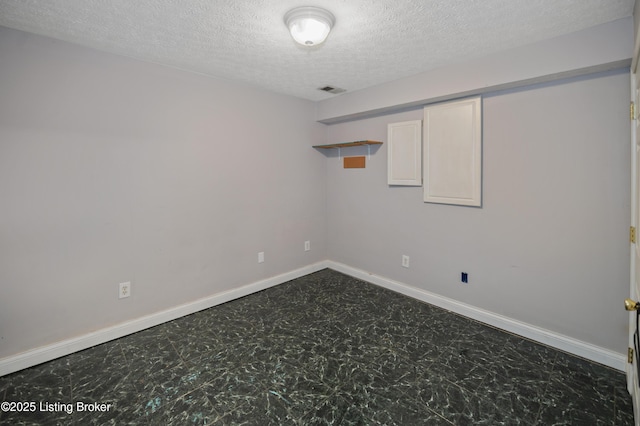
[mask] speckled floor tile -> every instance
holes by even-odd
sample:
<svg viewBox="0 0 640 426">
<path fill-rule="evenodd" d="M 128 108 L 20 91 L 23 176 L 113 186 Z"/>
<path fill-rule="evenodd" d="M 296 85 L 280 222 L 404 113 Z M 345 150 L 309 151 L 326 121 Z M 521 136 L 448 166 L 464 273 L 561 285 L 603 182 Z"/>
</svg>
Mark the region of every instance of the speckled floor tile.
<svg viewBox="0 0 640 426">
<path fill-rule="evenodd" d="M 219 425 L 274 425 L 293 425 L 297 424 L 298 419 L 292 417 L 286 407 L 282 405 L 280 400 L 272 394 L 265 392 L 257 397 L 251 405 L 242 406 L 242 408 L 228 413 L 218 419 L 214 424 Z"/>
<path fill-rule="evenodd" d="M 204 393 L 212 405 L 215 411 L 221 415 L 235 411 L 244 409 L 244 407 L 253 405 L 261 396 L 265 388 L 264 382 L 265 372 L 250 365 L 242 365 L 229 370 L 224 373 L 220 376 L 204 384 L 204 385 L 198 389 Z"/>
<path fill-rule="evenodd" d="M 160 406 L 157 410 L 148 416 L 148 421 L 150 425 L 167 425 L 171 424 L 180 425 L 207 425 L 216 423 L 220 416 L 213 407 L 206 394 L 202 390 L 199 389 L 182 396 L 164 406 Z"/>
<path fill-rule="evenodd" d="M 331 270 L 324 270 L 60 359 L 0 378 L 0 400 L 63 403 L 111 403 L 111 409 L 103 412 L 73 409 L 31 413 L 0 412 L 0 424 L 112 424 L 305 425 L 557 425 L 633 425 L 633 410 L 623 373 L 595 364 Z"/>
<path fill-rule="evenodd" d="M 198 358 L 213 351 L 217 351 L 225 346 L 221 338 L 216 332 L 216 327 L 211 320 L 211 316 L 197 313 L 178 320 L 175 320 L 165 324 L 164 330 L 168 339 L 172 344 L 174 349 L 182 359 L 188 360 Z"/>
<path fill-rule="evenodd" d="M 282 363 L 274 365 L 266 380 L 267 388 L 263 394 L 268 403 L 262 405 L 269 407 L 284 408 L 287 413 L 285 417 L 292 419 L 299 419 L 312 408 L 319 405 L 333 394 L 335 390 L 310 371 L 291 366 L 286 363 Z"/>
<path fill-rule="evenodd" d="M 614 409 L 615 413 L 614 418 L 614 425 L 634 425 L 633 412 L 633 406 L 628 392 L 626 386 L 626 378 L 622 375 L 616 382 L 614 388 Z"/>
<path fill-rule="evenodd" d="M 476 418 L 486 420 L 486 424 L 503 424 L 507 423 L 522 424 L 534 424 L 540 411 L 544 395 L 546 382 L 537 379 L 537 375 L 532 375 L 533 378 L 517 377 L 504 377 L 498 374 L 489 373 L 475 391 L 476 395 L 482 396 L 472 408 Z"/>
<path fill-rule="evenodd" d="M 569 424 L 578 424 L 577 422 L 593 421 L 599 419 L 603 420 L 607 424 L 612 424 L 615 415 L 614 408 L 614 386 L 601 380 L 586 380 L 582 374 L 571 376 L 562 374 L 553 376 L 546 388 L 540 418 L 541 422 L 549 421 L 556 419 L 563 421 L 569 421 Z"/>
<path fill-rule="evenodd" d="M 473 392 L 467 391 L 461 387 L 447 380 L 435 369 L 422 371 L 419 378 L 416 383 L 417 401 L 439 415 L 457 425 L 466 423 L 470 416 L 469 411 L 473 406 L 477 398 Z"/>
<path fill-rule="evenodd" d="M 489 366 L 476 364 L 470 360 L 465 351 L 454 347 L 446 348 L 434 364 L 442 377 L 451 382 L 456 383 L 460 386 L 471 391 L 475 391 L 489 373 Z"/>
<path fill-rule="evenodd" d="M 71 388 L 71 382 L 68 358 L 61 358 L 38 366 L 17 372 L 7 376 L 0 377 L 0 394 L 2 402 L 24 403 L 33 404 L 23 411 L 15 404 L 7 410 L 0 411 L 0 424 L 12 425 L 68 424 L 72 422 L 74 409 Z"/>
</svg>

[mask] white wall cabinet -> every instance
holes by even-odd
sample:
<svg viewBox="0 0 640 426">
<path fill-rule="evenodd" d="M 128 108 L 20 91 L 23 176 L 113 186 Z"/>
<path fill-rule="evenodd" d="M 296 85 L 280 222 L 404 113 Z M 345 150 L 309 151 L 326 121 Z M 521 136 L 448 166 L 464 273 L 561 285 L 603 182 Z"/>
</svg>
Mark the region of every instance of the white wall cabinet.
<svg viewBox="0 0 640 426">
<path fill-rule="evenodd" d="M 408 121 L 388 124 L 388 185 L 394 185 L 417 186 L 422 186 L 422 120 Z"/>
<path fill-rule="evenodd" d="M 424 202 L 474 206 L 482 206 L 482 126 L 481 97 L 476 97 L 424 107 Z"/>
</svg>

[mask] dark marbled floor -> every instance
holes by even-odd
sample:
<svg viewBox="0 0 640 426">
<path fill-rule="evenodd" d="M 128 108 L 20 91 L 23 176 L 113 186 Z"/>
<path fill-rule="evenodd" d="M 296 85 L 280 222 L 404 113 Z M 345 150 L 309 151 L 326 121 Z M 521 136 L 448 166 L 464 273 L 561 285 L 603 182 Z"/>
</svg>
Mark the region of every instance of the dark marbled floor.
<svg viewBox="0 0 640 426">
<path fill-rule="evenodd" d="M 63 358 L 0 378 L 0 400 L 63 403 L 112 403 L 111 409 L 105 412 L 77 411 L 74 404 L 72 412 L 0 413 L 0 424 L 127 424 L 358 425 L 556 425 L 633 425 L 632 408 L 623 373 L 569 355 L 330 270 L 324 270 L 293 281 Z"/>
</svg>

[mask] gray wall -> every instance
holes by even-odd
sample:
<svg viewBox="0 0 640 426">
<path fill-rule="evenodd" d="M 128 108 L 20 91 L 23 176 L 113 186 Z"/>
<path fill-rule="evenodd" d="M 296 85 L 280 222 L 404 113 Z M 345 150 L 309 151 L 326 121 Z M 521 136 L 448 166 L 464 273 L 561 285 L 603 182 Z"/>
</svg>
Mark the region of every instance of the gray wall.
<svg viewBox="0 0 640 426">
<path fill-rule="evenodd" d="M 469 58 L 462 63 L 452 64 L 361 90 L 350 92 L 318 102 L 317 120 L 328 124 L 359 118 L 370 117 L 432 102 L 486 93 L 555 80 L 560 77 L 566 78 L 618 69 L 630 65 L 633 46 L 633 19 L 628 17 L 516 48 L 497 52 L 480 58 Z"/>
<path fill-rule="evenodd" d="M 325 157 L 309 146 L 325 141 L 326 127 L 314 122 L 315 107 L 312 103 L 243 86 L 112 55 L 0 27 L 0 358 L 116 324 L 299 268 L 325 259 Z M 117 299 L 118 283 L 132 280 L 132 297 L 122 300 Z M 257 252 L 266 251 L 266 263 L 257 264 Z M 312 241 L 312 251 L 304 253 L 304 240 Z"/>
<path fill-rule="evenodd" d="M 0 358 L 124 322 L 323 260 L 327 258 L 619 352 L 626 348 L 627 317 L 620 304 L 628 292 L 629 159 L 628 74 L 617 72 L 484 96 L 484 205 L 482 209 L 422 203 L 422 189 L 386 186 L 386 145 L 374 150 L 365 170 L 343 170 L 335 152 L 319 153 L 309 145 L 365 139 L 386 140 L 386 123 L 422 118 L 421 109 L 327 127 L 314 122 L 314 103 L 99 52 L 0 27 L 0 347 Z M 133 281 L 132 297 L 117 300 L 118 282 Z M 401 254 L 411 255 L 411 269 L 400 267 Z M 461 270 L 469 273 L 469 285 L 458 284 Z M 342 150 L 343 155 L 365 154 L 367 149 Z M 257 251 L 266 251 L 266 263 L 257 265 Z M 312 252 L 303 252 L 303 240 L 312 240 Z"/>
<path fill-rule="evenodd" d="M 628 227 L 630 222 L 629 97 L 629 76 L 627 71 L 603 74 L 485 95 L 483 101 L 483 208 L 430 204 L 422 202 L 422 188 L 386 186 L 386 145 L 372 154 L 366 169 L 344 169 L 336 156 L 327 160 L 327 213 L 328 255 L 329 259 L 503 315 L 621 353 L 627 348 L 627 317 L 621 303 L 629 291 Z M 327 142 L 369 139 L 386 141 L 387 123 L 423 118 L 421 109 L 379 117 L 329 126 Z M 401 268 L 401 255 L 410 255 L 411 268 Z M 366 149 L 354 148 L 342 155 L 366 154 Z M 461 271 L 469 273 L 469 284 L 459 283 Z"/>
</svg>

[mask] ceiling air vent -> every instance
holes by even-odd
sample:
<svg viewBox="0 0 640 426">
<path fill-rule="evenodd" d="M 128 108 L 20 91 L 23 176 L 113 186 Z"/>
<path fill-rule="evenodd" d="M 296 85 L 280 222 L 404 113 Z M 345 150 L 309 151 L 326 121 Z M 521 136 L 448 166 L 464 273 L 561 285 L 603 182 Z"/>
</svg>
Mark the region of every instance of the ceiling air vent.
<svg viewBox="0 0 640 426">
<path fill-rule="evenodd" d="M 346 92 L 346 89 L 338 88 L 330 86 L 325 86 L 318 89 L 319 90 L 324 91 L 333 94 L 337 94 L 341 93 Z"/>
</svg>

